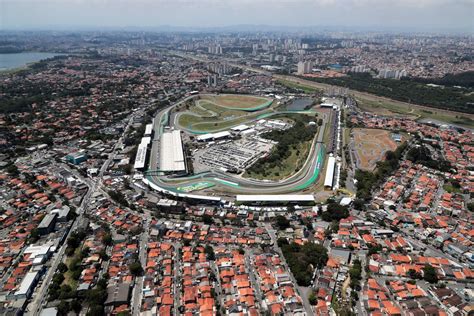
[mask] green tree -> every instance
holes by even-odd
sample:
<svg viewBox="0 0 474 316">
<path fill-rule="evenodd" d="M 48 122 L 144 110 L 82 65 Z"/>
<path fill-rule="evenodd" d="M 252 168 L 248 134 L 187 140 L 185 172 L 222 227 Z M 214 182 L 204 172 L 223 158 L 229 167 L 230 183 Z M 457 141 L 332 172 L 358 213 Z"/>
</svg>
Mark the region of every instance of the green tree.
<svg viewBox="0 0 474 316">
<path fill-rule="evenodd" d="M 276 220 L 276 224 L 280 230 L 284 230 L 290 227 L 290 222 L 286 217 L 282 215 L 277 215 L 275 219 Z"/>
<path fill-rule="evenodd" d="M 349 210 L 347 206 L 343 206 L 337 203 L 333 202 L 327 205 L 327 211 L 323 212 L 321 215 L 323 220 L 329 222 L 335 221 L 339 221 L 344 218 L 347 218 L 349 215 Z"/>
<path fill-rule="evenodd" d="M 409 269 L 407 273 L 407 276 L 414 280 L 417 279 L 422 279 L 422 277 L 421 273 L 420 273 L 413 269 Z"/>
<path fill-rule="evenodd" d="M 77 299 L 73 299 L 75 300 L 71 301 L 70 306 L 71 306 L 71 310 L 72 310 L 77 314 L 81 311 L 82 307 L 82 304 Z"/>
<path fill-rule="evenodd" d="M 210 225 L 214 223 L 214 219 L 212 218 L 213 217 L 207 214 L 203 214 L 202 219 L 204 223 L 205 224 Z"/>
<path fill-rule="evenodd" d="M 215 254 L 212 246 L 208 245 L 206 245 L 205 250 L 206 256 L 208 261 L 209 260 L 213 261 L 217 258 L 215 258 Z"/>
<path fill-rule="evenodd" d="M 438 278 L 436 270 L 434 267 L 428 264 L 424 266 L 423 271 L 423 279 L 428 282 L 433 284 L 438 282 Z"/>
<path fill-rule="evenodd" d="M 58 264 L 58 271 L 62 273 L 64 273 L 68 271 L 68 269 L 67 265 L 62 262 Z"/>
<path fill-rule="evenodd" d="M 69 302 L 65 301 L 61 301 L 57 307 L 59 315 L 67 315 L 70 310 L 70 306 Z"/>
<path fill-rule="evenodd" d="M 309 303 L 314 306 L 315 305 L 317 305 L 317 297 L 314 291 L 313 291 L 309 294 L 308 299 Z"/>
<path fill-rule="evenodd" d="M 137 276 L 141 275 L 143 273 L 143 269 L 140 263 L 141 262 L 134 262 L 129 265 L 129 270 L 132 275 Z"/>
</svg>

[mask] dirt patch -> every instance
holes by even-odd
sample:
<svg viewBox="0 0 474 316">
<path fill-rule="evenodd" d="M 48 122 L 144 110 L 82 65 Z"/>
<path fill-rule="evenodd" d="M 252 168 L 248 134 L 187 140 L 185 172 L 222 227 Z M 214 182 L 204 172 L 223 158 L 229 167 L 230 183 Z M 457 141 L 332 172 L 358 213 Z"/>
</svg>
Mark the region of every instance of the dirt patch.
<svg viewBox="0 0 474 316">
<path fill-rule="evenodd" d="M 352 146 L 356 159 L 356 164 L 359 169 L 371 171 L 374 170 L 377 162 L 383 160 L 387 151 L 393 151 L 397 148 L 398 144 L 392 137 L 392 133 L 389 131 L 377 129 L 370 129 L 356 128 L 352 130 L 353 139 Z"/>
</svg>

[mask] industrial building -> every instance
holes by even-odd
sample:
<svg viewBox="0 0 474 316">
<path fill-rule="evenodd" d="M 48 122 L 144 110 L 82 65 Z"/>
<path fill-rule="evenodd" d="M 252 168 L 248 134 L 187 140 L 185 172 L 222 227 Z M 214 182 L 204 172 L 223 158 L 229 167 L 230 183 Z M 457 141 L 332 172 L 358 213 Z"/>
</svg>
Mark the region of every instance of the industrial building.
<svg viewBox="0 0 474 316">
<path fill-rule="evenodd" d="M 107 299 L 104 304 L 104 305 L 109 306 L 119 306 L 124 304 L 128 304 L 130 297 L 131 292 L 130 289 L 130 283 L 119 283 L 121 284 L 109 285 L 107 288 Z"/>
<path fill-rule="evenodd" d="M 327 165 L 325 178 L 324 185 L 325 189 L 333 190 L 332 189 L 334 181 L 334 176 L 335 166 L 336 160 L 334 156 L 330 156 L 328 159 L 328 163 Z"/>
<path fill-rule="evenodd" d="M 58 213 L 46 214 L 38 226 L 38 233 L 41 235 L 45 235 L 50 233 L 55 230 L 54 229 L 56 222 L 57 217 Z"/>
<path fill-rule="evenodd" d="M 71 212 L 69 207 L 68 206 L 64 206 L 60 209 L 53 209 L 51 212 L 51 214 L 57 214 L 57 222 L 67 222 L 69 219 L 69 215 Z"/>
<path fill-rule="evenodd" d="M 45 244 L 43 245 L 31 245 L 27 247 L 24 251 L 24 255 L 28 255 L 29 260 L 32 261 L 32 265 L 35 266 L 43 264 L 50 256 L 54 251 L 55 247 L 50 244 Z"/>
<path fill-rule="evenodd" d="M 28 272 L 24 278 L 23 279 L 18 289 L 14 294 L 15 299 L 28 299 L 30 298 L 37 283 L 39 278 L 40 274 L 37 270 L 33 272 Z"/>
<path fill-rule="evenodd" d="M 164 172 L 186 172 L 186 165 L 183 150 L 183 146 L 181 138 L 181 130 L 173 130 L 175 131 L 167 132 L 163 133 L 161 138 L 160 157 L 160 170 Z"/>
</svg>

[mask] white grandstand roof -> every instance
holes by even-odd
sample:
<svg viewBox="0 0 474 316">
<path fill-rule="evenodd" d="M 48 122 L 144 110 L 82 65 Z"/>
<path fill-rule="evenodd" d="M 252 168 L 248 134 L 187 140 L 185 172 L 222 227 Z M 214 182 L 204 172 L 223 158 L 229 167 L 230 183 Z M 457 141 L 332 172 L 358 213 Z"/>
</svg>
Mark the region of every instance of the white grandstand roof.
<svg viewBox="0 0 474 316">
<path fill-rule="evenodd" d="M 181 135 L 179 130 L 175 130 L 171 132 L 166 132 L 162 134 L 161 140 L 160 157 L 160 171 L 182 171 L 186 170 L 185 165 Z"/>
<path fill-rule="evenodd" d="M 237 195 L 236 197 L 236 201 L 240 202 L 261 201 L 270 201 L 268 202 L 275 201 L 314 201 L 314 196 L 309 194 L 303 195 L 299 195 L 294 194 L 290 195 Z"/>
<path fill-rule="evenodd" d="M 211 133 L 210 133 L 198 136 L 197 138 L 199 141 L 211 139 L 217 139 L 231 136 L 230 132 L 226 131 L 221 131 L 223 132 Z"/>
<path fill-rule="evenodd" d="M 231 128 L 231 130 L 236 131 L 242 131 L 248 129 L 249 127 L 248 125 L 242 124 L 243 125 L 239 125 L 235 127 Z"/>
<path fill-rule="evenodd" d="M 138 147 L 134 165 L 134 169 L 140 169 L 144 168 L 145 164 L 147 149 L 147 145 L 142 143 L 138 146 Z"/>
<path fill-rule="evenodd" d="M 152 134 L 153 128 L 153 124 L 147 124 L 145 128 L 145 134 L 144 134 L 145 136 L 150 135 Z"/>
<path fill-rule="evenodd" d="M 332 189 L 333 184 L 334 174 L 336 158 L 332 156 L 328 158 L 328 164 L 325 178 L 324 185 L 326 187 L 331 187 Z"/>
<path fill-rule="evenodd" d="M 241 132 L 242 135 L 245 135 L 250 134 L 255 132 L 257 131 L 253 128 L 249 129 L 247 129 Z"/>
<path fill-rule="evenodd" d="M 147 136 L 148 137 L 143 137 L 141 140 L 141 144 L 146 145 L 150 144 L 151 140 L 151 137 Z"/>
</svg>

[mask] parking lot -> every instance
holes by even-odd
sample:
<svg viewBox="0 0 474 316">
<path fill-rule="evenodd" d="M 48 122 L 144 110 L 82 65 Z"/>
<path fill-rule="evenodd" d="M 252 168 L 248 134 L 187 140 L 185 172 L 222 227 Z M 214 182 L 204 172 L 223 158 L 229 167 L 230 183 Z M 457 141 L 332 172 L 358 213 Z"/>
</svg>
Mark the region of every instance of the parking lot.
<svg viewBox="0 0 474 316">
<path fill-rule="evenodd" d="M 203 171 L 211 169 L 218 169 L 231 172 L 240 173 L 251 165 L 257 160 L 266 154 L 269 153 L 273 146 L 271 142 L 262 140 L 258 138 L 251 137 L 233 141 L 229 141 L 218 144 L 212 145 L 210 147 L 197 151 L 194 158 L 194 164 L 195 172 Z"/>
</svg>

